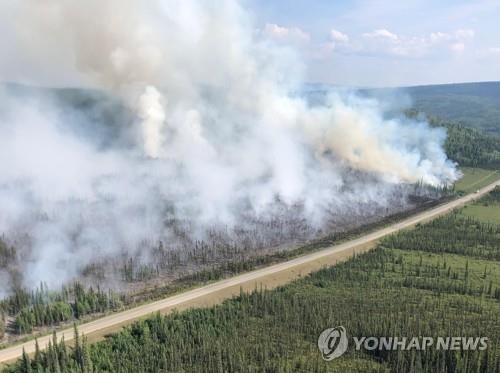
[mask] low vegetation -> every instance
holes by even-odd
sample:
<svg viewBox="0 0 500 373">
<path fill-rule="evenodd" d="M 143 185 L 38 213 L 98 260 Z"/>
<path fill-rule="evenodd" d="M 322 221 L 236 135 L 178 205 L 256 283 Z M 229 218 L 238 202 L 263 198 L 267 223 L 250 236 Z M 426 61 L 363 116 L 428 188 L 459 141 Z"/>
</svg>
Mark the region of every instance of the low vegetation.
<svg viewBox="0 0 500 373">
<path fill-rule="evenodd" d="M 485 197 L 461 210 L 461 213 L 465 216 L 472 217 L 478 219 L 483 222 L 494 224 L 500 224 L 500 187 L 497 187 L 490 193 Z"/>
<path fill-rule="evenodd" d="M 499 179 L 500 179 L 500 170 L 491 170 L 476 168 L 472 168 L 464 167 L 460 169 L 463 174 L 462 178 L 455 184 L 455 190 L 460 194 L 472 193 L 485 186 Z"/>
</svg>

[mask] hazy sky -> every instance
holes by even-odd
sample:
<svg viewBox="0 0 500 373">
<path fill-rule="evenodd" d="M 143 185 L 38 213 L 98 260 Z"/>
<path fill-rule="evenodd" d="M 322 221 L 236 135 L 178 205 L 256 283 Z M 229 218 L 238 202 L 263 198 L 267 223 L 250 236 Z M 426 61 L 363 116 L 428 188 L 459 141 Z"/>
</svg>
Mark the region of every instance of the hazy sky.
<svg viewBox="0 0 500 373">
<path fill-rule="evenodd" d="M 475 0 L 471 1 L 449 0 L 359 0 L 349 1 L 327 0 L 247 0 L 244 4 L 252 9 L 258 26 L 279 42 L 295 44 L 300 50 L 307 66 L 307 77 L 308 81 L 363 86 L 384 86 L 493 80 L 500 80 L 500 0 Z"/>
<path fill-rule="evenodd" d="M 278 43 L 295 46 L 302 57 L 305 67 L 304 81 L 356 86 L 391 86 L 493 80 L 500 80 L 500 0 L 354 0 L 350 1 L 328 0 L 241 0 L 242 4 L 252 14 L 256 34 L 272 39 Z M 71 63 L 71 56 L 57 48 L 50 48 L 54 43 L 48 36 L 39 46 L 39 50 L 32 55 L 20 50 L 19 41 L 29 38 L 29 26 L 20 27 L 14 11 L 17 1 L 0 0 L 0 81 L 14 81 L 46 85 L 70 85 L 81 80 L 76 71 L 47 69 L 54 60 Z M 38 60 L 41 53 L 45 55 L 45 64 Z M 60 52 L 51 54 L 43 50 Z"/>
</svg>

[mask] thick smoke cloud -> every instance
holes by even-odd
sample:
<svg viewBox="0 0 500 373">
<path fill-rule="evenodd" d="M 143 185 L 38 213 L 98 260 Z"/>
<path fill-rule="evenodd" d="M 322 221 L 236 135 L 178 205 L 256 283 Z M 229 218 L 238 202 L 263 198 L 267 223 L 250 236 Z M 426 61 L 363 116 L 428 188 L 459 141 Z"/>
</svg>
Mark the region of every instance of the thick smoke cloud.
<svg viewBox="0 0 500 373">
<path fill-rule="evenodd" d="M 312 106 L 296 93 L 300 87 L 302 66 L 294 51 L 265 40 L 255 29 L 250 16 L 236 1 L 205 2 L 200 0 L 148 1 L 131 0 L 47 1 L 22 1 L 8 12 L 13 15 L 12 31 L 17 37 L 17 47 L 47 74 L 78 75 L 83 86 L 101 90 L 125 103 L 132 116 L 108 133 L 95 128 L 95 119 L 42 93 L 24 96 L 3 92 L 0 123 L 0 233 L 19 248 L 27 286 L 43 280 L 52 285 L 68 280 L 96 258 L 141 251 L 161 240 L 176 243 L 168 224 L 174 220 L 186 222 L 190 236 L 203 237 L 209 229 L 243 227 L 251 220 L 279 215 L 277 204 L 287 211 L 297 210 L 310 226 L 322 229 L 330 213 L 360 215 L 369 204 L 384 209 L 396 200 L 403 205 L 406 195 L 399 186 L 417 182 L 437 186 L 457 180 L 457 171 L 442 149 L 445 133 L 426 124 L 386 118 L 377 101 L 333 93 L 322 106 Z"/>
</svg>

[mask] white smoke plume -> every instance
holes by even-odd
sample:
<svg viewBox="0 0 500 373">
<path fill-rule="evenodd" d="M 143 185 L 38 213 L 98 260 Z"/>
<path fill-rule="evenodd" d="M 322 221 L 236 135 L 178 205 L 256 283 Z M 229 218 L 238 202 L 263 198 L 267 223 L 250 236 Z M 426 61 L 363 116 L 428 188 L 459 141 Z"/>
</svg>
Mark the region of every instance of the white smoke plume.
<svg viewBox="0 0 500 373">
<path fill-rule="evenodd" d="M 302 205 L 301 215 L 312 226 L 321 229 L 329 211 L 361 215 L 368 204 L 384 209 L 396 200 L 403 203 L 407 195 L 395 196 L 401 183 L 423 182 L 435 186 L 453 182 L 459 176 L 454 164 L 447 159 L 442 146 L 447 134 L 424 123 L 385 118 L 377 101 L 332 93 L 325 105 L 313 107 L 298 94 L 303 68 L 295 51 L 274 44 L 255 31 L 251 15 L 235 0 L 212 2 L 197 0 L 85 0 L 21 0 L 15 5 L 2 3 L 5 24 L 16 37 L 16 47 L 44 77 L 76 77 L 82 87 L 97 89 L 124 101 L 136 120 L 125 121 L 107 135 L 87 116 L 81 116 L 77 109 L 66 109 L 56 100 L 39 95 L 27 97 L 4 93 L 0 117 L 0 234 L 19 247 L 28 286 L 43 280 L 52 285 L 68 280 L 97 258 L 135 251 L 161 239 L 167 242 L 176 240 L 167 227 L 172 218 L 188 222 L 189 233 L 198 238 L 213 227 L 238 227 L 251 218 L 274 217 L 277 199 L 289 210 Z"/>
<path fill-rule="evenodd" d="M 138 115 L 141 121 L 145 154 L 153 158 L 158 158 L 161 152 L 163 141 L 163 131 L 165 119 L 165 115 L 164 108 L 162 104 L 162 96 L 154 86 L 147 86 L 145 91 L 141 96 L 139 100 L 138 111 Z"/>
</svg>

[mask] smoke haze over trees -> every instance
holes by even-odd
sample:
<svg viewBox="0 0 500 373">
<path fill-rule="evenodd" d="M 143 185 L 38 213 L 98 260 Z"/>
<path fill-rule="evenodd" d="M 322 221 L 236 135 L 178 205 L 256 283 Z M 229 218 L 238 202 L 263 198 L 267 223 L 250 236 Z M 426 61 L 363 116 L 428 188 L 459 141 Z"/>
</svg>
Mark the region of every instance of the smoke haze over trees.
<svg viewBox="0 0 500 373">
<path fill-rule="evenodd" d="M 323 106 L 312 106 L 295 92 L 302 82 L 302 65 L 293 49 L 275 45 L 252 26 L 252 17 L 236 1 L 228 0 L 212 5 L 202 1 L 90 1 L 85 2 L 47 1 L 2 4 L 2 22 L 16 37 L 21 52 L 30 56 L 41 75 L 51 72 L 78 77 L 80 87 L 88 88 L 87 97 L 99 97 L 96 101 L 69 90 L 59 99 L 41 89 L 29 95 L 12 85 L 1 92 L 0 122 L 0 230 L 7 247 L 17 248 L 8 270 L 0 265 L 0 296 L 8 292 L 16 268 L 26 274 L 20 283 L 31 287 L 44 280 L 51 286 L 71 279 L 98 259 L 135 256 L 147 261 L 161 240 L 172 254 L 172 260 L 189 260 L 189 251 L 198 241 L 209 242 L 210 250 L 227 247 L 248 250 L 291 242 L 409 207 L 408 194 L 415 193 L 414 182 L 436 187 L 454 182 L 460 174 L 444 152 L 445 131 L 421 121 L 384 115 L 387 108 L 376 100 L 332 92 Z"/>
</svg>

